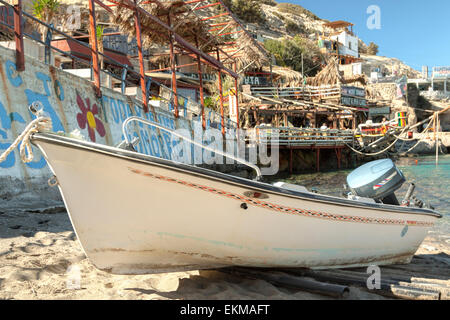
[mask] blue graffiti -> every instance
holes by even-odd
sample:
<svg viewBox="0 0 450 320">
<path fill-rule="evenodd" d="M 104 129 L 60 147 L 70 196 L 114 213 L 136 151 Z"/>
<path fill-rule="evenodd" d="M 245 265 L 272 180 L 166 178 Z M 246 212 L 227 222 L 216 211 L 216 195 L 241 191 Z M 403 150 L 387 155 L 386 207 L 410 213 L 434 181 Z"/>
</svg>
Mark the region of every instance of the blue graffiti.
<svg viewBox="0 0 450 320">
<path fill-rule="evenodd" d="M 6 110 L 1 102 L 0 103 L 0 123 L 4 129 L 10 129 L 11 127 L 11 119 L 6 111 Z"/>
<path fill-rule="evenodd" d="M 55 80 L 54 85 L 54 89 L 57 97 L 60 101 L 64 101 L 65 96 L 64 89 L 60 82 L 57 80 Z"/>
<path fill-rule="evenodd" d="M 52 121 L 52 128 L 55 133 L 60 131 L 65 132 L 64 125 L 63 127 L 62 123 L 54 109 L 52 107 L 48 99 L 48 96 L 40 94 L 26 88 L 24 91 L 27 97 L 29 105 L 30 104 L 36 101 L 41 102 L 44 108 L 44 112 L 46 112 L 50 117 Z M 46 162 L 42 155 L 38 161 L 32 162 L 26 164 L 29 168 L 34 169 L 41 169 L 45 167 Z M 30 112 L 30 115 L 33 119 L 37 117 Z M 44 87 L 47 87 L 46 92 L 48 88 L 45 84 Z M 43 76 L 41 79 L 45 79 Z"/>
<path fill-rule="evenodd" d="M 158 130 L 153 127 L 138 123 L 139 130 L 137 132 L 133 132 L 133 136 L 127 136 L 131 140 L 136 137 L 141 137 L 137 147 L 138 152 L 157 157 L 161 157 L 167 159 L 171 159 L 172 148 L 171 143 L 171 135 L 163 130 Z M 122 124 L 128 117 L 133 116 L 133 113 L 139 117 L 143 117 L 148 120 L 155 121 L 155 115 L 150 111 L 144 114 L 142 108 L 136 105 L 131 106 L 120 100 L 109 97 L 103 96 L 103 102 L 107 108 L 109 104 L 109 109 L 116 124 Z M 176 125 L 174 119 L 166 115 L 158 113 L 157 116 L 158 122 L 170 129 L 175 129 Z"/>
<path fill-rule="evenodd" d="M 51 96 L 50 87 L 49 89 L 48 83 L 52 81 L 50 77 L 48 75 L 41 72 L 36 72 L 35 74 L 37 78 L 38 79 L 42 81 L 45 92 L 47 96 Z"/>
<path fill-rule="evenodd" d="M 8 59 L 5 63 L 6 69 L 6 73 L 8 78 L 10 82 L 13 86 L 18 87 L 23 83 L 23 81 L 20 75 L 17 74 L 17 71 L 16 64 L 9 60 Z"/>
<path fill-rule="evenodd" d="M 1 162 L 0 164 L 0 168 L 10 168 L 14 166 L 15 162 L 15 155 L 13 152 L 9 154 L 5 161 Z M 8 149 L 11 145 L 10 143 L 0 143 L 0 150 L 4 150 Z"/>
<path fill-rule="evenodd" d="M 53 129 L 54 132 L 62 131 L 65 132 L 65 130 L 60 119 L 55 111 L 52 107 L 48 99 L 48 96 L 37 93 L 29 89 L 25 89 L 24 91 L 26 95 L 28 100 L 28 104 L 32 104 L 33 102 L 37 101 L 41 102 L 44 108 L 44 112 L 46 112 L 50 117 L 52 121 Z M 35 120 L 36 116 L 30 112 L 30 116 Z"/>
<path fill-rule="evenodd" d="M 110 122 L 120 125 L 129 117 L 135 115 L 142 117 L 148 120 L 157 122 L 169 129 L 176 129 L 179 125 L 183 123 L 182 120 L 175 120 L 173 116 L 166 112 L 152 112 L 144 113 L 141 107 L 132 103 L 127 103 L 127 100 L 122 100 L 102 95 L 102 108 L 105 121 L 108 122 L 106 116 L 108 113 Z M 28 104 L 38 101 L 42 104 L 45 113 L 52 119 L 53 128 L 53 132 L 66 131 L 62 122 L 58 114 L 53 108 L 51 104 L 52 99 L 57 99 L 62 102 L 65 98 L 65 92 L 62 84 L 57 80 L 53 81 L 51 77 L 45 72 L 35 72 L 35 81 L 40 87 L 40 82 L 43 86 L 35 91 L 27 87 L 35 88 L 35 86 L 24 86 L 23 91 L 26 96 Z M 171 134 L 163 130 L 150 126 L 139 124 L 136 128 L 135 132 L 129 133 L 129 138 L 140 137 L 140 141 L 137 147 L 138 151 L 144 154 L 167 159 L 172 159 L 172 150 L 179 141 L 172 141 Z M 4 140 L 0 144 L 0 150 L 7 149 L 11 144 L 9 133 L 11 128 L 11 124 L 15 122 L 22 125 L 26 123 L 22 115 L 17 112 L 8 113 L 0 101 L 0 138 Z M 25 81 L 31 80 L 23 77 L 17 72 L 16 65 L 11 61 L 6 61 L 5 66 L 8 80 L 13 87 L 20 87 Z M 44 156 L 38 156 L 34 162 L 26 164 L 27 167 L 33 169 L 42 169 L 47 165 Z M 11 153 L 6 160 L 0 163 L 0 168 L 9 168 L 13 167 L 18 159 L 17 154 Z M 187 99 L 184 103 L 184 115 L 186 115 L 187 107 Z M 29 115 L 33 120 L 35 117 L 30 111 Z"/>
<path fill-rule="evenodd" d="M 65 130 L 59 117 L 52 107 L 48 99 L 51 95 L 49 84 L 52 80 L 49 76 L 41 72 L 35 72 L 36 78 L 42 82 L 45 95 L 26 89 L 24 91 L 27 97 L 28 104 L 38 101 L 42 103 L 45 112 L 49 115 L 52 120 L 53 126 L 53 130 L 56 132 Z M 23 117 L 17 112 L 12 112 L 8 114 L 3 104 L 0 101 L 0 135 L 4 140 L 8 139 L 8 130 L 12 129 L 11 123 L 16 122 L 22 124 L 26 123 Z M 17 72 L 16 65 L 11 61 L 7 60 L 5 63 L 7 76 L 12 86 L 17 87 L 21 86 L 23 83 L 23 79 Z M 27 167 L 33 169 L 43 169 L 46 165 L 46 161 L 42 155 L 38 160 L 26 164 Z M 10 168 L 14 166 L 16 162 L 16 157 L 14 153 L 11 153 L 6 160 L 0 163 L 0 168 Z M 64 90 L 59 82 L 55 81 L 54 85 L 56 95 L 61 101 L 64 100 Z M 12 143 L 6 142 L 2 142 L 0 145 L 0 149 L 4 150 L 10 147 Z M 30 111 L 30 116 L 34 119 L 35 117 Z"/>
<path fill-rule="evenodd" d="M 3 129 L 7 130 L 11 129 L 12 123 L 15 121 L 21 123 L 25 123 L 25 121 L 19 114 L 15 112 L 8 114 L 2 103 L 0 101 L 0 123 Z M 10 153 L 4 161 L 0 163 L 0 168 L 12 168 L 15 164 L 15 157 L 14 153 Z M 11 145 L 11 143 L 0 143 L 0 150 L 4 150 L 8 149 Z M 1 129 L 0 130 L 0 134 L 3 139 L 8 139 L 7 132 Z"/>
</svg>

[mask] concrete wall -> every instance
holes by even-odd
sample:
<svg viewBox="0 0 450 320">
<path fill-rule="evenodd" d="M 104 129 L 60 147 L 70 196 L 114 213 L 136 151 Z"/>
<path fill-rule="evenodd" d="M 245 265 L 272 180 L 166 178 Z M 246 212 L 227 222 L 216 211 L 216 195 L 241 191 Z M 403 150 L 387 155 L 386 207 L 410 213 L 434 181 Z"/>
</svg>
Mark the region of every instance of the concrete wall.
<svg viewBox="0 0 450 320">
<path fill-rule="evenodd" d="M 195 122 L 200 126 L 199 118 L 191 114 L 187 115 L 192 120 L 181 118 L 175 119 L 172 113 L 163 109 L 170 109 L 162 101 L 161 105 L 165 108 L 155 108 L 155 113 L 151 112 L 144 115 L 140 104 L 130 97 L 109 89 L 102 89 L 102 98 L 96 98 L 91 82 L 26 56 L 25 72 L 16 72 L 15 51 L 0 47 L 0 153 L 6 150 L 32 119 L 32 115 L 28 110 L 28 106 L 35 101 L 40 101 L 52 119 L 53 131 L 71 132 L 78 129 L 87 141 L 110 145 L 117 145 L 123 140 L 122 123 L 128 116 L 137 115 L 152 120 L 156 120 L 168 128 L 174 129 L 183 128 L 192 131 Z M 35 147 L 35 160 L 27 165 L 21 162 L 18 150 L 10 154 L 6 160 L 0 164 L 0 208 L 15 206 L 25 207 L 31 203 L 36 207 L 41 203 L 43 208 L 61 201 L 57 188 L 48 188 L 47 181 L 52 175 L 45 160 Z M 156 130 L 145 130 L 137 126 L 134 135 L 142 137 L 137 150 L 148 155 L 170 158 L 171 154 L 170 136 L 166 133 L 157 134 Z M 209 126 L 220 127 L 220 124 L 208 122 Z M 213 113 L 209 112 L 210 118 L 218 118 Z"/>
<path fill-rule="evenodd" d="M 336 36 L 332 36 L 331 39 L 336 40 L 344 46 L 339 48 L 339 53 L 343 55 L 348 55 L 356 57 L 358 57 L 358 38 L 351 35 L 346 32 L 342 32 L 342 33 Z"/>
</svg>

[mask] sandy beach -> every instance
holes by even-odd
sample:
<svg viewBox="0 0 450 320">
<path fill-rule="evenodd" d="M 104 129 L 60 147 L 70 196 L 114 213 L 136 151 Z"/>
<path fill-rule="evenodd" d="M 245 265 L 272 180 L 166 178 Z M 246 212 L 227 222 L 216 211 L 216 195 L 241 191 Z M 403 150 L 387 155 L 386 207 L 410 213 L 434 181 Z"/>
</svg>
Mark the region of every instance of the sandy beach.
<svg viewBox="0 0 450 320">
<path fill-rule="evenodd" d="M 241 278 L 216 271 L 197 271 L 135 276 L 126 276 L 112 275 L 96 269 L 85 256 L 73 230 L 66 211 L 60 210 L 55 213 L 9 212 L 0 212 L 0 299 L 99 299 L 103 300 L 120 299 L 150 300 L 155 299 L 169 300 L 178 299 L 186 300 L 209 299 L 231 300 L 250 299 L 266 300 L 299 299 L 332 299 L 325 296 L 277 287 L 265 281 Z M 450 237 L 431 235 L 423 244 L 417 254 L 431 268 L 435 267 L 440 269 L 450 264 Z M 387 299 L 383 296 L 355 287 L 351 287 L 349 296 L 345 299 Z M 81 273 L 79 286 L 73 286 L 72 276 L 77 269 Z M 441 276 L 449 278 L 448 274 Z M 450 279 L 445 284 L 450 284 Z"/>
</svg>

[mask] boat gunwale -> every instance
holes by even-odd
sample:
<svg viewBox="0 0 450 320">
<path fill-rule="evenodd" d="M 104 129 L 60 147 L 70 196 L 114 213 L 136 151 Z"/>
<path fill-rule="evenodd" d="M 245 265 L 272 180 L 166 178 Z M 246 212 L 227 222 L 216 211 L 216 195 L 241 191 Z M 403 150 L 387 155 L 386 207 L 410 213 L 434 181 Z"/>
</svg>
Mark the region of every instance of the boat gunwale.
<svg viewBox="0 0 450 320">
<path fill-rule="evenodd" d="M 315 201 L 331 205 L 369 209 L 391 213 L 418 215 L 439 218 L 443 218 L 442 214 L 430 209 L 414 208 L 397 206 L 375 203 L 365 203 L 327 195 L 308 192 L 295 191 L 282 188 L 266 183 L 238 177 L 208 169 L 176 162 L 169 160 L 122 149 L 114 147 L 67 137 L 52 133 L 36 133 L 31 136 L 31 141 L 35 144 L 33 140 L 53 143 L 59 145 L 68 146 L 93 152 L 102 153 L 114 157 L 125 159 L 129 161 L 148 164 L 182 172 L 189 175 L 232 184 L 236 186 L 288 197 L 308 201 Z"/>
</svg>

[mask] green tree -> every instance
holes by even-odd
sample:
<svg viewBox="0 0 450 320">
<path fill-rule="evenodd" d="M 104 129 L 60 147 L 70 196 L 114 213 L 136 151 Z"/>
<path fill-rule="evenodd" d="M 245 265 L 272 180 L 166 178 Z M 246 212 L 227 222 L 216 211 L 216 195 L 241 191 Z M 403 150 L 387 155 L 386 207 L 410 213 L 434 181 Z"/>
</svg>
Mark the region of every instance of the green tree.
<svg viewBox="0 0 450 320">
<path fill-rule="evenodd" d="M 227 7 L 240 19 L 246 22 L 255 23 L 265 23 L 265 18 L 263 12 L 260 6 L 260 1 L 256 0 L 225 0 L 224 2 Z"/>
<path fill-rule="evenodd" d="M 303 14 L 314 20 L 320 20 L 320 18 L 318 17 L 310 11 L 298 5 L 290 3 L 279 3 L 277 6 L 278 10 L 281 12 L 297 15 L 301 15 Z"/>
<path fill-rule="evenodd" d="M 286 24 L 286 29 L 287 33 L 291 35 L 295 35 L 304 31 L 302 27 L 298 24 L 291 20 L 288 20 Z"/>
<path fill-rule="evenodd" d="M 96 34 L 98 46 L 98 52 L 102 53 L 103 55 L 104 51 L 103 41 L 104 37 L 104 26 L 97 25 L 96 28 Z M 100 68 L 103 69 L 104 67 L 104 59 L 102 55 L 99 55 Z"/>
<path fill-rule="evenodd" d="M 302 54 L 303 56 L 303 67 L 305 76 L 312 76 L 316 74 L 323 59 L 323 56 L 318 47 L 310 40 L 297 35 L 292 39 L 275 40 L 271 39 L 265 41 L 264 45 L 267 50 L 274 55 L 277 65 L 290 68 L 296 71 L 302 72 Z"/>
<path fill-rule="evenodd" d="M 33 0 L 32 3 L 33 9 L 33 13 L 36 18 L 48 24 L 52 23 L 58 13 L 59 8 L 60 4 L 59 0 Z M 43 25 L 38 23 L 38 29 L 41 34 L 42 40 L 45 41 L 45 35 L 48 28 Z"/>
<path fill-rule="evenodd" d="M 379 51 L 379 46 L 376 44 L 372 42 L 371 41 L 367 49 L 367 54 L 372 55 L 377 55 Z"/>
</svg>

